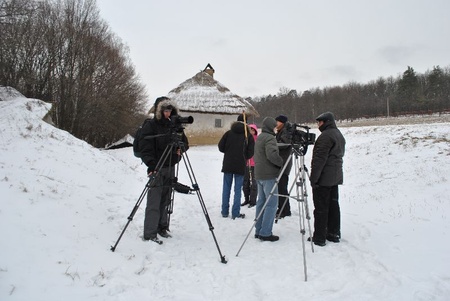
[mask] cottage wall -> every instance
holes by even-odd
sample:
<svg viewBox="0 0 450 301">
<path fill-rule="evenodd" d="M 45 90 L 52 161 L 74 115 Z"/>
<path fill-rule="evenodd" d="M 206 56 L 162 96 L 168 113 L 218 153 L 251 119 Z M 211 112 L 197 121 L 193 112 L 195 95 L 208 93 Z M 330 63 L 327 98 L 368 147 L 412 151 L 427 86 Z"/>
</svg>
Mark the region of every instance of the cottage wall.
<svg viewBox="0 0 450 301">
<path fill-rule="evenodd" d="M 185 124 L 185 132 L 188 137 L 191 144 L 213 144 L 218 143 L 221 137 L 226 131 L 230 129 L 232 123 L 236 121 L 238 115 L 219 114 L 209 113 L 202 113 L 180 112 L 180 116 L 186 117 L 191 115 L 194 119 L 194 122 L 191 124 Z"/>
</svg>

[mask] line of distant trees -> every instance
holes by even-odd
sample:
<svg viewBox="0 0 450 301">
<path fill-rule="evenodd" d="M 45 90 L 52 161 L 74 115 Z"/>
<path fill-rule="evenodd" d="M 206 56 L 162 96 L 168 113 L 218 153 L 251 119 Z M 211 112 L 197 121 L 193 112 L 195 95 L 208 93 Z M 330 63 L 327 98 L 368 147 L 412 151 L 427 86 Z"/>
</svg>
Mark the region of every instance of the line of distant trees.
<svg viewBox="0 0 450 301">
<path fill-rule="evenodd" d="M 40 99 L 53 103 L 51 114 L 53 121 L 57 127 L 67 131 L 95 146 L 102 147 L 121 138 L 126 134 L 134 131 L 143 111 L 146 95 L 128 55 L 128 49 L 101 18 L 95 0 L 0 0 L 0 85 L 14 87 L 27 97 Z"/>
<path fill-rule="evenodd" d="M 401 76 L 377 79 L 366 84 L 351 82 L 345 85 L 307 90 L 302 93 L 286 88 L 281 88 L 279 94 L 264 96 L 256 101 L 249 100 L 262 117 L 256 118 L 256 122 L 260 122 L 263 117 L 283 114 L 287 115 L 292 122 L 303 123 L 313 122 L 320 113 L 331 110 L 339 120 L 350 120 L 363 118 L 440 113 L 450 113 L 450 67 L 443 68 L 436 66 L 430 71 L 420 74 L 416 73 L 412 67 L 408 66 Z"/>
<path fill-rule="evenodd" d="M 144 118 L 143 114 L 146 104 L 145 87 L 141 84 L 128 55 L 128 49 L 101 18 L 95 0 L 0 0 L 0 85 L 13 87 L 27 97 L 40 99 L 53 103 L 51 117 L 56 126 L 97 147 L 103 147 L 134 131 Z M 292 121 L 300 123 L 313 122 L 315 117 L 325 111 L 333 111 L 339 119 L 356 119 L 365 117 L 394 116 L 410 114 L 425 114 L 450 111 L 450 69 L 437 66 L 423 74 L 418 74 L 409 66 L 402 76 L 383 78 L 364 84 L 351 82 L 343 86 L 317 88 L 301 92 L 283 87 L 277 95 L 261 96 L 258 101 L 249 99 L 263 117 L 284 114 Z"/>
</svg>

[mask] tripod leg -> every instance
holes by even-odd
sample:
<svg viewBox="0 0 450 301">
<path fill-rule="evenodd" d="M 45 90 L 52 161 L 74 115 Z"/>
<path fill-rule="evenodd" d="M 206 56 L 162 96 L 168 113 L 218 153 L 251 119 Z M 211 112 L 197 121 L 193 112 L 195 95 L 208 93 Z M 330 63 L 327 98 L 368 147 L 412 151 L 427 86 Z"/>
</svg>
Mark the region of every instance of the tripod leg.
<svg viewBox="0 0 450 301">
<path fill-rule="evenodd" d="M 275 218 L 275 223 L 277 223 L 285 207 L 287 202 L 289 202 L 289 199 L 290 189 L 287 195 L 281 195 L 278 189 L 278 194 L 276 194 L 277 197 L 284 196 L 285 198 L 285 199 L 282 206 L 278 206 L 278 208 L 280 208 L 278 213 Z M 289 164 L 292 160 L 292 156 L 290 156 L 286 161 L 283 166 L 277 178 L 276 183 L 278 185 L 285 171 Z"/>
<path fill-rule="evenodd" d="M 111 246 L 111 251 L 114 252 L 117 246 L 128 226 L 132 220 L 144 198 L 154 181 L 155 177 L 154 176 L 150 178 L 140 196 L 137 201 L 128 218 L 128 220 L 124 228 L 118 238 L 114 246 Z"/>
<path fill-rule="evenodd" d="M 156 177 L 158 177 L 158 173 L 150 175 L 150 178 L 141 194 L 136 203 L 129 217 L 128 216 L 128 221 L 125 226 L 118 238 L 115 244 L 110 248 L 113 253 L 126 230 L 128 226 L 132 220 L 144 198 L 148 191 L 152 186 L 155 181 Z M 171 154 L 173 146 L 169 145 L 168 145 L 164 151 L 162 156 L 158 163 L 157 164 L 155 170 L 158 171 L 164 164 L 170 154 Z"/>
<path fill-rule="evenodd" d="M 190 161 L 187 155 L 187 153 L 183 153 L 183 160 L 185 164 L 186 168 L 188 174 L 193 188 L 196 193 L 201 207 L 211 233 L 217 249 L 220 257 L 220 261 L 226 265 L 227 261 L 224 255 L 223 256 L 218 243 L 218 242 L 214 233 L 214 229 L 205 204 L 194 174 Z"/>
<path fill-rule="evenodd" d="M 268 202 L 272 196 L 277 196 L 279 195 L 274 193 L 277 187 L 280 178 L 281 178 L 283 171 L 284 173 L 284 168 L 283 168 L 279 175 L 275 181 L 275 182 L 262 207 L 261 210 L 258 215 L 255 219 L 247 235 L 239 249 L 236 255 L 236 257 L 238 256 L 242 249 L 244 245 L 248 239 L 252 230 L 255 226 L 258 221 L 264 213 L 264 211 L 268 203 Z M 285 166 L 286 168 L 287 164 L 285 164 Z"/>
<path fill-rule="evenodd" d="M 175 191 L 174 186 L 177 182 L 178 172 L 179 171 L 178 164 L 174 175 L 171 171 L 170 175 L 171 177 L 171 181 L 170 185 L 171 189 L 170 193 L 171 193 L 170 197 L 170 201 L 168 205 L 167 212 L 167 228 L 169 231 L 170 223 L 170 219 L 172 212 L 173 214 L 174 203 Z"/>
<path fill-rule="evenodd" d="M 278 223 L 279 218 L 280 219 L 282 212 L 283 212 L 287 202 L 289 202 L 291 194 L 293 189 L 296 184 L 296 182 L 297 181 L 293 181 L 287 193 L 287 195 L 281 195 L 286 197 L 281 208 L 276 216 L 275 221 L 275 223 Z M 297 177 L 297 173 L 294 179 L 295 180 Z M 277 195 L 280 196 L 280 195 L 281 194 Z"/>
<path fill-rule="evenodd" d="M 302 196 L 303 196 L 302 200 L 304 208 L 305 213 L 305 217 L 307 221 L 309 234 L 309 237 L 311 237 L 311 248 L 313 253 L 314 251 L 314 245 L 312 239 L 313 235 L 310 222 L 311 220 L 310 212 L 308 203 L 308 199 L 307 186 L 306 176 L 308 176 L 308 181 L 310 177 L 307 167 L 304 163 L 304 156 L 300 157 L 301 172 L 303 181 L 302 190 Z"/>
</svg>

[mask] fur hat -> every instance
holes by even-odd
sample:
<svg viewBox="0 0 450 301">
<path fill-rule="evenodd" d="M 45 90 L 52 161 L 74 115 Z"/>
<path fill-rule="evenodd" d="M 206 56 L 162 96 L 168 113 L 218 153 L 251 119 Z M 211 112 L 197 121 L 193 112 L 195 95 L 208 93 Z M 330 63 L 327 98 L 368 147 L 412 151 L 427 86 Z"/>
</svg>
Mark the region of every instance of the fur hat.
<svg viewBox="0 0 450 301">
<path fill-rule="evenodd" d="M 163 117 L 163 111 L 166 109 L 172 109 L 171 116 L 178 115 L 178 108 L 175 102 L 169 98 L 165 97 L 165 98 L 159 101 L 156 108 L 155 114 L 155 118 L 158 120 L 162 119 Z"/>
<path fill-rule="evenodd" d="M 283 115 L 280 115 L 276 117 L 275 120 L 283 123 L 286 123 L 288 120 L 287 116 Z"/>
</svg>

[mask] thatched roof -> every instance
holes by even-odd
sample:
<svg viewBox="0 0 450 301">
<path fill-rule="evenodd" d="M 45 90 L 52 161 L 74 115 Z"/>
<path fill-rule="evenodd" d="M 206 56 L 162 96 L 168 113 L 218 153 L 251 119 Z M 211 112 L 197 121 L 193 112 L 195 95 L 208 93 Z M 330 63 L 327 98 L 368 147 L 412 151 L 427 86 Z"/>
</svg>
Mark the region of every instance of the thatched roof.
<svg viewBox="0 0 450 301">
<path fill-rule="evenodd" d="M 207 73 L 205 67 L 205 70 L 198 73 L 196 75 L 182 83 L 177 87 L 170 91 L 167 96 L 176 102 L 180 110 L 184 112 L 216 113 L 221 114 L 239 114 L 244 111 L 250 115 L 259 116 L 258 112 L 255 109 L 250 103 L 241 97 L 233 93 L 226 87 L 214 79 L 211 75 Z"/>
<path fill-rule="evenodd" d="M 133 144 L 134 138 L 130 135 L 128 134 L 116 142 L 109 145 L 104 148 L 108 150 L 111 149 L 115 149 L 127 147 L 133 146 Z"/>
</svg>

